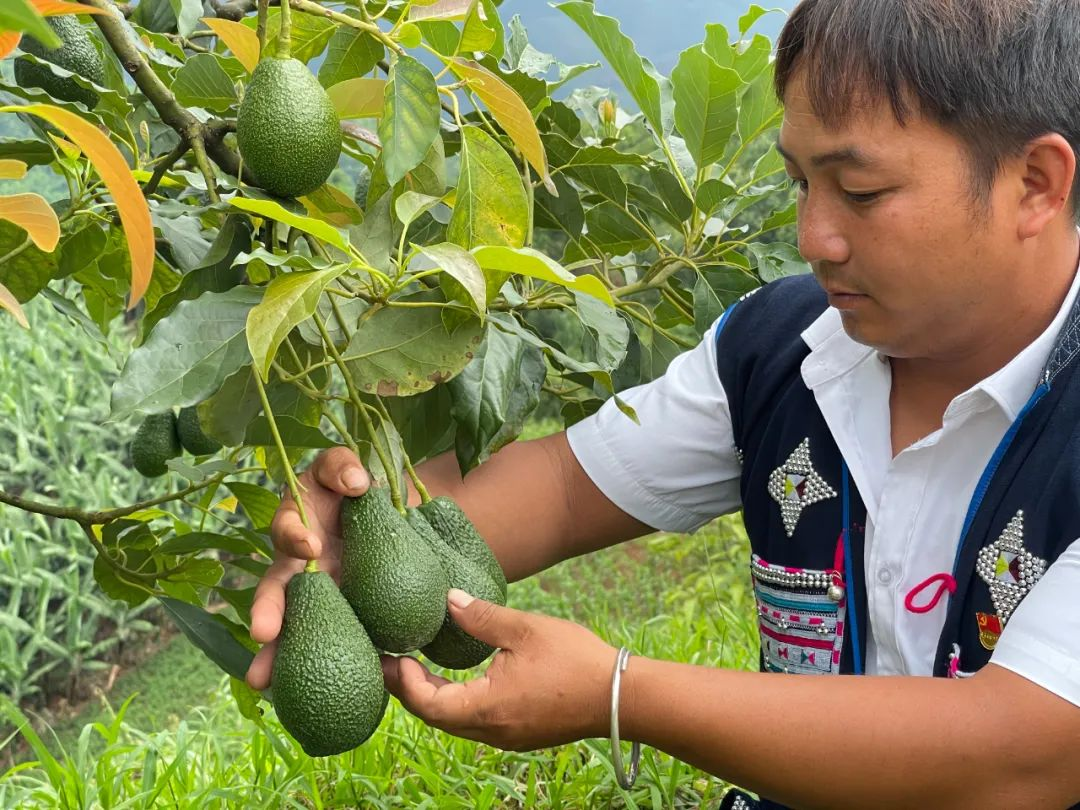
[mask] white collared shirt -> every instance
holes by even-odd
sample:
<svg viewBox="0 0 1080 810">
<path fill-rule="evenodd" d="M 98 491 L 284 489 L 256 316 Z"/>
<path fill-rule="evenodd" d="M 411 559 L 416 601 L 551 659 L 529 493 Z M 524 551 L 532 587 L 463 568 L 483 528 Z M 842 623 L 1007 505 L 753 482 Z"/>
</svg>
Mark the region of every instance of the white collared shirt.
<svg viewBox="0 0 1080 810">
<path fill-rule="evenodd" d="M 867 674 L 930 675 L 947 607 L 943 598 L 930 613 L 911 613 L 904 606 L 905 595 L 933 574 L 951 572 L 966 512 L 976 485 L 995 448 L 1030 397 L 1080 287 L 1078 273 L 1054 321 L 1042 334 L 1003 368 L 955 398 L 945 411 L 942 427 L 896 455 L 892 456 L 889 399 L 892 366 L 874 350 L 850 339 L 836 310 L 829 308 L 801 334 L 811 351 L 800 367 L 804 382 L 811 390 L 867 507 L 865 568 L 869 621 L 866 667 Z M 607 497 L 627 513 L 658 530 L 692 532 L 719 515 L 738 510 L 741 465 L 737 458 L 727 398 L 715 368 L 715 322 L 698 346 L 675 359 L 662 378 L 619 394 L 636 410 L 641 426 L 636 425 L 608 401 L 597 413 L 568 429 L 569 444 L 585 471 Z M 1080 539 L 1053 564 L 1012 615 L 991 659 L 1080 706 Z"/>
</svg>

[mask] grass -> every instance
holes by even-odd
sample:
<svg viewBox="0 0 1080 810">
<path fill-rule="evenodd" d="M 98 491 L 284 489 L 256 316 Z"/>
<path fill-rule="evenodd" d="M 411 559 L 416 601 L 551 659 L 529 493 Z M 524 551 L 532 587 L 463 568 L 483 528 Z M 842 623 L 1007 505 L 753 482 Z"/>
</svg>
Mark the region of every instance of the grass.
<svg viewBox="0 0 1080 810">
<path fill-rule="evenodd" d="M 106 702 L 67 728 L 36 742 L 27 730 L 37 758 L 0 774 L 0 807 L 154 807 L 267 808 L 389 807 L 448 808 L 716 807 L 726 786 L 719 780 L 652 750 L 643 751 L 641 778 L 631 792 L 622 791 L 615 782 L 606 741 L 596 740 L 528 754 L 508 753 L 452 737 L 423 725 L 393 701 L 376 736 L 358 750 L 335 757 L 311 759 L 280 729 L 269 706 L 258 721 L 243 719 L 230 693 L 227 679 L 193 663 L 202 657 L 180 637 L 131 679 L 118 682 L 115 694 L 140 693 L 114 711 Z M 750 668 L 756 664 L 756 635 L 745 568 L 746 540 L 737 519 L 722 519 L 693 536 L 655 535 L 571 561 L 510 587 L 510 605 L 579 621 L 613 644 L 626 644 L 639 654 L 716 666 Z"/>
</svg>

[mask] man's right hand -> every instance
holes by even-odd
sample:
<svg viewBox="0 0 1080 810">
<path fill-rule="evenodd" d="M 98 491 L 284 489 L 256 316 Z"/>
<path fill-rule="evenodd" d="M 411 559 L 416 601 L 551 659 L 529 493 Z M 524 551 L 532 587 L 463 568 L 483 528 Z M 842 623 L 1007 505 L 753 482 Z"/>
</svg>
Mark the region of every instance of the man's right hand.
<svg viewBox="0 0 1080 810">
<path fill-rule="evenodd" d="M 291 492 L 286 494 L 272 521 L 271 534 L 276 551 L 274 561 L 257 585 L 251 612 L 251 638 L 264 646 L 256 655 L 245 678 L 254 689 L 261 690 L 270 685 L 271 668 L 285 607 L 285 588 L 292 576 L 303 570 L 308 560 L 316 559 L 320 569 L 338 580 L 341 550 L 340 509 L 343 496 L 361 496 L 370 486 L 370 477 L 355 454 L 346 448 L 339 447 L 323 451 L 305 472 L 299 476 L 304 507 L 311 528 L 304 526 Z"/>
</svg>

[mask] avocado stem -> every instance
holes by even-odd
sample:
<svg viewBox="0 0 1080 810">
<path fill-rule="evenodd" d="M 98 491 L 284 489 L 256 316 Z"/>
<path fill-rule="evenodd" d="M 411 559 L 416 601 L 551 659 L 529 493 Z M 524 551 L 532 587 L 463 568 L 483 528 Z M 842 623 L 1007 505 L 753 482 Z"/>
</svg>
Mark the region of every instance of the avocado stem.
<svg viewBox="0 0 1080 810">
<path fill-rule="evenodd" d="M 401 450 L 404 466 L 413 484 L 421 498 L 421 503 L 425 503 L 430 502 L 431 498 L 423 483 L 417 473 L 405 448 L 403 442 Z M 377 404 L 380 417 L 384 422 L 389 422 L 393 424 L 392 419 L 381 397 L 376 395 L 375 399 Z"/>
<path fill-rule="evenodd" d="M 277 44 L 277 57 L 280 59 L 288 59 L 291 55 L 291 8 L 289 0 L 282 0 L 280 6 L 281 10 L 280 17 L 280 27 Z"/>
<path fill-rule="evenodd" d="M 346 385 L 350 400 L 362 423 L 374 450 L 383 466 L 394 507 L 404 515 L 404 510 L 397 470 L 392 466 L 390 455 L 379 440 L 367 411 L 367 407 L 360 397 L 349 371 L 327 330 L 325 322 L 316 309 L 312 316 L 319 331 L 327 351 L 340 371 Z"/>
<path fill-rule="evenodd" d="M 253 375 L 270 429 L 284 469 L 288 485 L 303 525 L 308 529 L 310 526 L 304 506 L 299 483 L 293 471 L 264 387 L 260 372 L 257 369 Z"/>
<path fill-rule="evenodd" d="M 306 564 L 304 569 L 305 573 L 314 573 L 319 572 L 318 561 L 314 559 L 310 559 Z"/>
</svg>

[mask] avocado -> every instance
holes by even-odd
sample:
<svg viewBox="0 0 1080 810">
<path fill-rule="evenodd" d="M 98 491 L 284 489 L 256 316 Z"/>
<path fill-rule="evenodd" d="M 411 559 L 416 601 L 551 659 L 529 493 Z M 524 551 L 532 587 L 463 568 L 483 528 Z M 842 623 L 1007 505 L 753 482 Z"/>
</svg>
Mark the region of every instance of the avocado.
<svg viewBox="0 0 1080 810">
<path fill-rule="evenodd" d="M 197 456 L 209 455 L 215 453 L 221 449 L 223 445 L 214 439 L 206 435 L 202 428 L 198 415 L 197 406 L 191 406 L 180 409 L 177 421 L 177 434 L 182 448 L 192 455 Z"/>
<path fill-rule="evenodd" d="M 322 185 L 337 165 L 342 143 L 339 120 L 330 98 L 306 65 L 294 58 L 267 57 L 258 63 L 247 85 L 237 118 L 237 142 L 244 165 L 250 169 L 260 187 L 279 197 L 297 197 L 310 193 Z"/>
<path fill-rule="evenodd" d="M 63 41 L 63 46 L 53 50 L 47 50 L 39 41 L 28 35 L 23 38 L 20 47 L 26 52 L 54 64 L 98 85 L 105 85 L 104 64 L 88 33 L 73 15 L 49 16 L 46 21 Z M 90 109 L 94 108 L 99 100 L 98 94 L 81 86 L 73 78 L 60 78 L 47 67 L 22 59 L 16 59 L 14 66 L 14 73 L 17 84 L 23 87 L 39 87 L 56 99 L 81 103 Z"/>
<path fill-rule="evenodd" d="M 379 656 L 365 631 L 336 585 L 326 572 L 304 572 L 294 575 L 287 585 L 285 610 L 271 674 L 273 701 L 279 720 L 309 756 L 328 756 L 352 750 L 367 740 L 377 728 L 384 713 L 388 696 L 385 688 Z"/>
<path fill-rule="evenodd" d="M 479 534 L 472 523 L 457 504 L 450 497 L 440 496 L 418 507 L 426 520 L 449 545 L 464 557 L 480 565 L 491 577 L 500 589 L 505 604 L 507 583 L 503 570 L 489 547 Z"/>
<path fill-rule="evenodd" d="M 408 509 L 406 518 L 419 536 L 423 538 L 440 557 L 451 588 L 459 588 L 480 599 L 502 605 L 506 604 L 505 594 L 486 570 L 479 564 L 466 558 L 448 545 L 430 525 L 418 509 Z M 421 648 L 421 652 L 434 663 L 449 669 L 465 669 L 477 666 L 493 654 L 494 648 L 466 633 L 451 617 L 447 609 L 441 628 L 433 641 Z"/>
<path fill-rule="evenodd" d="M 354 191 L 353 200 L 361 209 L 366 209 L 368 194 L 371 185 L 372 175 L 371 169 L 365 165 L 361 163 L 357 177 L 357 183 Z"/>
<path fill-rule="evenodd" d="M 341 570 L 341 590 L 378 648 L 387 652 L 402 653 L 413 651 L 431 642 L 442 626 L 449 587 L 440 559 L 392 504 L 385 488 L 373 487 L 360 497 L 343 499 L 341 510 L 342 547 Z"/>
<path fill-rule="evenodd" d="M 181 449 L 176 430 L 176 418 L 171 410 L 164 413 L 147 416 L 138 429 L 130 445 L 130 458 L 135 469 L 145 477 L 159 477 L 167 472 L 166 460 L 180 456 Z"/>
</svg>

